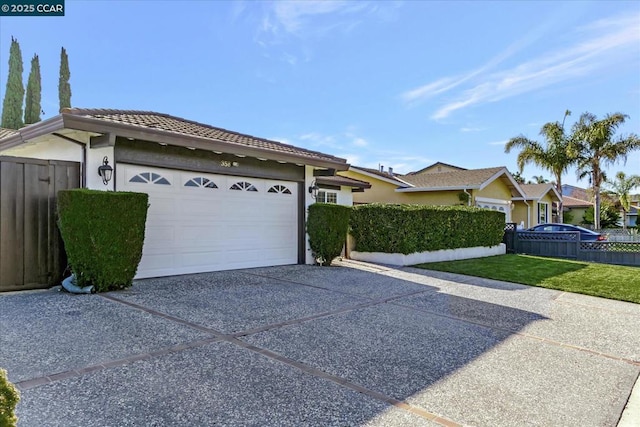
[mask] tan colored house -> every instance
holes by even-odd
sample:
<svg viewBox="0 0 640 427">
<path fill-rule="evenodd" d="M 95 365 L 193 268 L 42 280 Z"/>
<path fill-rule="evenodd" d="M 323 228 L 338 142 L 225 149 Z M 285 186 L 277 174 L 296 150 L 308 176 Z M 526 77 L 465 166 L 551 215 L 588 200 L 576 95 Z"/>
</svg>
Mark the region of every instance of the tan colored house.
<svg viewBox="0 0 640 427">
<path fill-rule="evenodd" d="M 565 214 L 564 222 L 570 224 L 578 225 L 583 223 L 583 218 L 586 211 L 589 207 L 593 206 L 592 202 L 572 197 L 567 196 L 563 196 L 563 206 Z M 567 217 L 567 213 L 569 214 Z"/>
<path fill-rule="evenodd" d="M 512 220 L 522 228 L 528 228 L 538 224 L 554 222 L 552 216 L 554 203 L 559 203 L 561 196 L 558 192 L 553 184 L 548 183 L 544 184 L 519 184 L 524 194 L 524 197 L 517 197 L 513 199 L 514 205 L 512 216 Z"/>
<path fill-rule="evenodd" d="M 506 221 L 511 223 L 514 199 L 524 200 L 525 195 L 506 167 L 499 167 L 470 170 L 439 162 L 418 171 L 403 175 L 366 168 L 352 167 L 347 171 L 340 171 L 340 175 L 369 182 L 372 186 L 365 193 L 353 193 L 354 204 L 375 203 L 392 203 L 438 205 L 464 205 L 477 206 L 504 212 Z"/>
</svg>

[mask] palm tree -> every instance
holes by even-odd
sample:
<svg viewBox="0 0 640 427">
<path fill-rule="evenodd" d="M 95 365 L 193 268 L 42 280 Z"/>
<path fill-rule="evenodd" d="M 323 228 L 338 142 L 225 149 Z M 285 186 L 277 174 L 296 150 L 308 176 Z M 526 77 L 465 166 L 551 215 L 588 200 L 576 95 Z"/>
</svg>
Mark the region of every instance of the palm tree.
<svg viewBox="0 0 640 427">
<path fill-rule="evenodd" d="M 544 184 L 549 182 L 549 180 L 545 178 L 543 178 L 545 177 L 541 175 L 539 176 L 533 176 L 534 183 L 537 184 Z"/>
<path fill-rule="evenodd" d="M 594 227 L 600 229 L 600 198 L 601 186 L 606 180 L 606 174 L 603 168 L 615 164 L 621 160 L 625 163 L 629 153 L 640 148 L 640 138 L 634 134 L 619 137 L 614 140 L 614 135 L 619 126 L 623 124 L 629 116 L 620 113 L 608 114 L 603 120 L 597 120 L 596 116 L 586 111 L 581 116 L 578 122 L 573 125 L 569 152 L 576 157 L 577 170 L 579 179 L 588 177 L 595 197 Z"/>
<path fill-rule="evenodd" d="M 562 176 L 574 162 L 574 158 L 568 152 L 569 140 L 565 134 L 564 129 L 564 119 L 571 114 L 567 109 L 563 119 L 563 123 L 555 122 L 546 123 L 541 129 L 540 133 L 544 138 L 546 142 L 545 146 L 538 142 L 529 139 L 522 135 L 510 139 L 505 146 L 505 153 L 509 153 L 513 148 L 520 148 L 521 150 L 517 158 L 517 164 L 521 173 L 526 164 L 532 163 L 551 172 L 555 179 L 555 186 L 559 194 L 562 194 Z M 561 198 L 558 205 L 558 222 L 563 223 L 563 204 Z"/>
<path fill-rule="evenodd" d="M 512 173 L 512 176 L 517 183 L 520 184 L 525 184 L 525 179 L 521 174 L 521 172 L 517 171 L 519 172 Z"/>
<path fill-rule="evenodd" d="M 631 198 L 630 194 L 631 190 L 637 187 L 640 187 L 640 175 L 632 175 L 627 177 L 625 173 L 620 171 L 616 175 L 616 180 L 612 182 L 608 182 L 610 188 L 613 194 L 618 197 L 623 213 L 622 217 L 623 223 L 623 228 L 626 228 L 626 213 L 630 210 L 631 204 Z"/>
</svg>

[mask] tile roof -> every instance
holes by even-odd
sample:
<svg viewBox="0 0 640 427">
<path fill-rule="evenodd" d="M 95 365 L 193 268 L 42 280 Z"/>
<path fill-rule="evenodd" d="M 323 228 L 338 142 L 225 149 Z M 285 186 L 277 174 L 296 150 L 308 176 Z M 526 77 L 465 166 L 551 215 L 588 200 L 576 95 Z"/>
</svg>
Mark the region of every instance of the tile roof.
<svg viewBox="0 0 640 427">
<path fill-rule="evenodd" d="M 326 154 L 293 146 L 270 140 L 236 132 L 157 112 L 128 110 L 65 108 L 61 113 L 76 116 L 97 119 L 105 122 L 126 125 L 144 130 L 151 129 L 191 137 L 197 137 L 269 151 L 302 157 L 335 162 L 346 163 L 347 160 Z"/>
<path fill-rule="evenodd" d="M 419 188 L 464 188 L 479 187 L 496 174 L 502 170 L 507 171 L 505 167 L 495 167 L 490 168 L 467 170 L 460 170 L 448 172 L 432 173 L 426 173 L 406 175 L 401 176 L 401 179 Z"/>
<path fill-rule="evenodd" d="M 1 128 L 0 126 L 0 139 L 17 134 L 18 132 L 18 131 L 11 129 L 5 128 Z"/>
</svg>

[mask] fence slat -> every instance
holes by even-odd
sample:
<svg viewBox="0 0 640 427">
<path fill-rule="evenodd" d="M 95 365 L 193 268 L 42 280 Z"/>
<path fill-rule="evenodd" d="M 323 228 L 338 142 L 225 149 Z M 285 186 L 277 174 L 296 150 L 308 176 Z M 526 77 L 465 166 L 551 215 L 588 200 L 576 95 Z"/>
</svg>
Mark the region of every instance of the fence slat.
<svg viewBox="0 0 640 427">
<path fill-rule="evenodd" d="M 519 231 L 514 233 L 514 252 L 518 253 L 595 262 L 631 266 L 640 266 L 640 242 L 579 241 L 579 232 L 564 232 L 560 233 L 552 232 L 533 232 Z"/>
</svg>

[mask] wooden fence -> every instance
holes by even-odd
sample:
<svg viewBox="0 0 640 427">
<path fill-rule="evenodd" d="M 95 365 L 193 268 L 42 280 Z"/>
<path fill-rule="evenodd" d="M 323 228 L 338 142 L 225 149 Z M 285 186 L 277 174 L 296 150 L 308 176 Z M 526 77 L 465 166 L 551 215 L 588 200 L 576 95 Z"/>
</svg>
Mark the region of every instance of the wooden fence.
<svg viewBox="0 0 640 427">
<path fill-rule="evenodd" d="M 519 253 L 533 255 L 571 259 L 611 264 L 634 266 L 640 266 L 640 242 L 598 241 L 580 241 L 580 232 L 536 232 L 518 231 L 515 224 L 507 224 L 503 241 L 507 245 L 507 253 Z"/>
<path fill-rule="evenodd" d="M 29 159 L 16 157 L 0 156 L 0 291 L 6 291 L 41 288 L 52 286 L 60 281 L 66 265 L 66 258 L 56 219 L 56 195 L 59 190 L 80 187 L 80 165 L 75 162 Z"/>
</svg>

